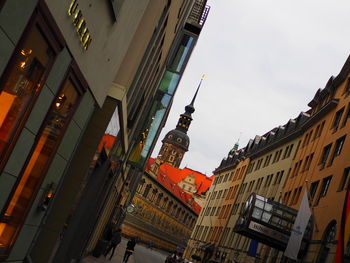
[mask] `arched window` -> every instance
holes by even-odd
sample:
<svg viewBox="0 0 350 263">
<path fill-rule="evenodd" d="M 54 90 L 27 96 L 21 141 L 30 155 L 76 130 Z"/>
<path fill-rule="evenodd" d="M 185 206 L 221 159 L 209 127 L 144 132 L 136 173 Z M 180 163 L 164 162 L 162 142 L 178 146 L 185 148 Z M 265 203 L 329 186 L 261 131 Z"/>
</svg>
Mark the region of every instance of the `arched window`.
<svg viewBox="0 0 350 263">
<path fill-rule="evenodd" d="M 157 193 L 158 193 L 158 189 L 154 188 L 152 192 L 152 195 L 150 197 L 150 201 L 153 202 Z"/>
<path fill-rule="evenodd" d="M 166 206 L 168 201 L 168 197 L 165 197 L 163 201 L 162 207 L 164 210 Z"/>
<path fill-rule="evenodd" d="M 147 184 L 147 185 L 143 193 L 143 195 L 146 199 L 147 198 L 147 194 L 148 195 L 151 188 L 151 184 Z"/>
<path fill-rule="evenodd" d="M 143 178 L 142 178 L 139 183 L 137 188 L 137 192 L 140 193 L 142 192 L 143 187 L 145 183 L 145 179 Z"/>
<path fill-rule="evenodd" d="M 177 217 L 178 219 L 180 214 L 181 210 L 180 206 L 177 210 L 176 215 L 176 219 Z"/>
<path fill-rule="evenodd" d="M 156 201 L 156 205 L 159 205 L 162 198 L 163 197 L 163 193 L 159 193 L 157 198 Z"/>
<path fill-rule="evenodd" d="M 171 213 L 174 217 L 176 214 L 177 208 L 177 204 L 174 204 L 173 208 L 172 209 Z"/>
<path fill-rule="evenodd" d="M 332 262 L 332 261 L 334 257 L 334 253 L 329 253 L 332 247 L 332 246 L 336 246 L 336 243 L 334 241 L 336 237 L 337 228 L 337 224 L 335 220 L 334 220 L 329 223 L 324 232 L 320 249 L 318 255 L 317 263 L 319 263 Z"/>
<path fill-rule="evenodd" d="M 168 204 L 168 206 L 166 210 L 167 212 L 171 212 L 170 211 L 172 207 L 173 203 L 171 200 Z"/>
</svg>

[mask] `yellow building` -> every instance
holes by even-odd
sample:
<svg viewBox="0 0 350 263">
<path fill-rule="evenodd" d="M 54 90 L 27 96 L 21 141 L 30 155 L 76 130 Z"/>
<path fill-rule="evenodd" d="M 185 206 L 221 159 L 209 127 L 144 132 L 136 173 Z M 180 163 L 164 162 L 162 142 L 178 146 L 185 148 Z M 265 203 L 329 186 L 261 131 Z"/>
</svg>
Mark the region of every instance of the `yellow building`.
<svg viewBox="0 0 350 263">
<path fill-rule="evenodd" d="M 283 203 L 297 209 L 300 203 L 305 190 L 308 194 L 313 220 L 313 231 L 312 240 L 307 254 L 304 258 L 305 262 L 316 262 L 329 263 L 334 262 L 343 206 L 346 190 L 349 186 L 350 154 L 350 145 L 349 141 L 350 125 L 348 121 L 350 114 L 349 78 L 350 74 L 350 59 L 348 59 L 338 75 L 330 78 L 324 89 L 318 90 L 310 103 L 310 117 L 306 124 L 299 149 L 292 164 L 292 169 L 283 192 Z"/>
</svg>

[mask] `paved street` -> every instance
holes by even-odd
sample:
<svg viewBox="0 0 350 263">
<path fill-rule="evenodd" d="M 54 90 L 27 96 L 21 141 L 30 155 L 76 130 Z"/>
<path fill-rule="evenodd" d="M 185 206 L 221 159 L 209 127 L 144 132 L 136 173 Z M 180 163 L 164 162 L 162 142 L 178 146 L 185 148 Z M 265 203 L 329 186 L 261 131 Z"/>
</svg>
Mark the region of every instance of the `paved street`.
<svg viewBox="0 0 350 263">
<path fill-rule="evenodd" d="M 168 254 L 164 252 L 157 250 L 153 249 L 149 249 L 143 245 L 136 244 L 135 251 L 134 253 L 129 259 L 128 263 L 164 263 L 165 259 Z M 122 263 L 122 259 L 125 251 L 126 244 L 128 240 L 126 239 L 122 239 L 122 241 L 117 248 L 114 256 L 110 262 L 109 260 L 109 256 L 108 254 L 106 258 L 103 256 L 99 257 L 101 258 L 96 258 L 92 256 L 86 257 L 88 258 L 83 259 L 82 263 L 104 263 L 108 262 L 115 263 Z"/>
</svg>

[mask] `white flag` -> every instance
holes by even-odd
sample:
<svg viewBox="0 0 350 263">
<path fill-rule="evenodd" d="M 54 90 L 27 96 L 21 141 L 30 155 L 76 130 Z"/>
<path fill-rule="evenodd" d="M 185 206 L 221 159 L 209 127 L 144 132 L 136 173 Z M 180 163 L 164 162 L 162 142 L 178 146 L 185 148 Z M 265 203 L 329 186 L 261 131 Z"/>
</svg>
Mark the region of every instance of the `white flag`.
<svg viewBox="0 0 350 263">
<path fill-rule="evenodd" d="M 303 236 L 309 220 L 311 213 L 309 206 L 308 199 L 306 191 L 304 191 L 304 193 L 300 207 L 293 226 L 291 231 L 291 235 L 288 242 L 287 247 L 284 253 L 285 256 L 294 260 L 297 260 L 297 256 L 299 252 Z"/>
</svg>

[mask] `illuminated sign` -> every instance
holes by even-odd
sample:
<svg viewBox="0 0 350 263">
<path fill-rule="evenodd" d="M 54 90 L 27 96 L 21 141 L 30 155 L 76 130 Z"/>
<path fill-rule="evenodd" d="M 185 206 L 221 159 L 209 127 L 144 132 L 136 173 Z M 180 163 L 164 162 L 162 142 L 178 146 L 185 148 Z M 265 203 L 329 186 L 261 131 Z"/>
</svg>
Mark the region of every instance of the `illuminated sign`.
<svg viewBox="0 0 350 263">
<path fill-rule="evenodd" d="M 82 45 L 84 50 L 88 50 L 89 47 L 92 41 L 92 38 L 85 19 L 83 16 L 82 11 L 78 8 L 78 4 L 77 0 L 72 0 L 68 10 L 68 15 L 72 17 L 73 23 L 74 26 L 80 38 L 80 41 Z"/>
<path fill-rule="evenodd" d="M 259 233 L 263 234 L 272 238 L 281 241 L 279 242 L 287 243 L 289 239 L 289 236 L 281 233 L 281 232 L 274 230 L 263 225 L 255 222 L 253 221 L 251 221 L 248 228 Z"/>
</svg>

